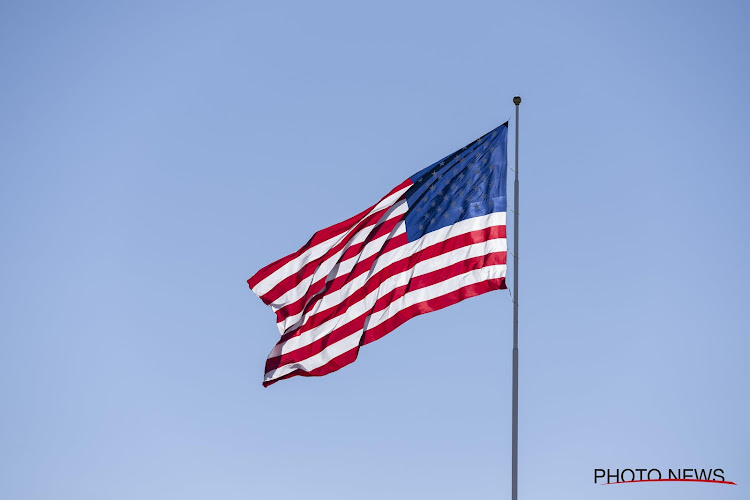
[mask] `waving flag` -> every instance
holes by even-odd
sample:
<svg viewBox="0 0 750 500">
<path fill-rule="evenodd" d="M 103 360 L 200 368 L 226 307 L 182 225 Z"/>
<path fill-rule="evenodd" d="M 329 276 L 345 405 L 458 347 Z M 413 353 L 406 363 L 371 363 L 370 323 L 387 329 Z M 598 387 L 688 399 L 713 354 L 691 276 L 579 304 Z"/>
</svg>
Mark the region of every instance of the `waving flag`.
<svg viewBox="0 0 750 500">
<path fill-rule="evenodd" d="M 350 219 L 319 231 L 299 250 L 261 269 L 248 281 L 249 287 L 275 312 L 281 338 L 267 358 L 263 385 L 267 386 L 291 376 L 320 376 L 333 372 L 355 360 L 360 347 L 382 337 L 413 317 L 449 306 L 470 297 L 505 287 L 506 263 L 506 201 L 507 127 L 505 123 L 470 144 L 412 176 L 397 186 L 376 204 Z"/>
</svg>

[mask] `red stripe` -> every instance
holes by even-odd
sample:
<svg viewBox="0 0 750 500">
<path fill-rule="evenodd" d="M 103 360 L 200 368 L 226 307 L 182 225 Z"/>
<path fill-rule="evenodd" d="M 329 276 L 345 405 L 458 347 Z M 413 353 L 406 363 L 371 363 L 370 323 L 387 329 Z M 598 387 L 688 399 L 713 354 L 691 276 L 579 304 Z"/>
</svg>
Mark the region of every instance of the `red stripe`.
<svg viewBox="0 0 750 500">
<path fill-rule="evenodd" d="M 492 279 L 473 285 L 466 286 L 448 294 L 444 295 L 415 304 L 400 311 L 380 325 L 368 330 L 364 333 L 361 345 L 365 345 L 381 338 L 395 329 L 410 319 L 419 315 L 435 311 L 457 303 L 469 298 L 494 290 L 506 288 L 505 278 Z M 478 287 L 475 285 L 485 285 L 485 287 Z"/>
<path fill-rule="evenodd" d="M 390 277 L 410 269 L 420 262 L 472 244 L 506 237 L 506 226 L 493 226 L 465 233 L 436 243 L 389 265 L 368 279 L 364 286 L 357 290 L 339 305 L 319 312 L 309 318 L 306 324 L 299 329 L 292 330 L 296 325 L 288 328 L 281 340 L 282 342 L 312 328 L 311 324 L 318 325 L 344 312 L 352 304 L 356 303 Z M 357 264 L 349 274 L 338 277 L 326 283 L 324 278 L 313 286 L 314 294 L 307 294 L 297 301 L 277 311 L 277 323 L 291 315 L 299 313 L 303 307 L 306 314 L 325 296 L 342 288 L 352 280 L 361 275 L 372 270 L 378 259 L 392 249 L 385 246 L 381 251 Z"/>
<path fill-rule="evenodd" d="M 353 226 L 370 212 L 378 204 L 376 204 L 352 217 L 342 222 L 333 225 L 327 228 L 317 231 L 307 243 L 296 252 L 286 256 L 266 266 L 260 270 L 247 281 L 250 288 L 252 289 L 259 283 L 289 262 L 300 256 L 311 248 L 327 240 L 345 232 Z M 410 179 L 406 179 L 380 200 L 378 203 L 389 196 L 413 184 Z"/>
<path fill-rule="evenodd" d="M 368 215 L 358 221 L 344 238 L 326 251 L 323 255 L 314 260 L 309 262 L 301 268 L 298 268 L 295 273 L 288 276 L 281 281 L 275 284 L 273 288 L 259 297 L 267 304 L 269 304 L 288 291 L 293 288 L 302 280 L 309 275 L 325 260 L 333 254 L 349 244 L 352 238 L 360 231 L 365 228 L 376 224 L 387 210 L 392 207 L 385 207 L 384 209 Z"/>
<path fill-rule="evenodd" d="M 405 214 L 401 214 L 383 222 L 361 242 L 350 247 L 340 257 L 339 262 L 342 262 L 361 254 L 365 246 L 371 243 L 376 239 L 386 235 L 394 233 L 401 221 L 403 221 Z M 389 238 L 385 238 L 383 245 L 387 242 Z"/>
<path fill-rule="evenodd" d="M 251 289 L 264 279 L 269 276 L 289 262 L 300 256 L 309 249 L 335 236 L 345 232 L 370 211 L 375 205 L 342 222 L 316 232 L 308 242 L 296 252 L 288 255 L 266 266 L 261 269 L 247 281 Z"/>
<path fill-rule="evenodd" d="M 362 245 L 359 243 L 352 245 L 351 240 L 360 232 L 366 228 L 377 225 L 383 217 L 393 206 L 389 206 L 364 218 L 338 243 L 317 259 L 309 262 L 295 273 L 285 278 L 279 282 L 269 291 L 259 297 L 268 305 L 294 288 L 302 281 L 312 275 L 320 265 L 340 251 L 346 249 L 344 253 L 348 252 L 352 247 L 356 247 Z M 376 232 L 383 226 L 396 225 L 403 217 L 400 216 L 384 221 L 372 232 Z M 385 230 L 384 235 L 390 230 Z"/>
<path fill-rule="evenodd" d="M 358 355 L 359 347 L 356 347 L 330 360 L 327 364 L 308 372 L 297 369 L 279 378 L 263 382 L 263 386 L 267 387 L 279 381 L 296 376 L 303 376 L 308 377 L 319 376 L 323 376 L 333 372 L 355 361 Z"/>
<path fill-rule="evenodd" d="M 378 258 L 408 243 L 408 237 L 406 233 L 402 233 L 385 241 L 384 246 L 375 254 L 357 263 L 349 273 L 337 277 L 330 281 L 328 276 L 322 278 L 310 286 L 308 293 L 296 301 L 288 305 L 281 308 L 276 312 L 277 316 L 277 323 L 282 321 L 288 317 L 299 313 L 303 311 L 307 313 L 327 294 L 337 291 L 353 279 L 371 269 Z"/>
<path fill-rule="evenodd" d="M 400 311 L 393 317 L 364 334 L 358 346 L 332 359 L 324 365 L 308 372 L 298 369 L 274 380 L 264 381 L 262 386 L 267 387 L 281 380 L 296 376 L 303 376 L 307 377 L 327 375 L 355 361 L 361 346 L 383 337 L 408 320 L 419 315 L 447 307 L 468 298 L 482 294 L 493 290 L 505 288 L 505 278 L 493 279 L 463 287 L 448 294 L 415 304 Z"/>
<path fill-rule="evenodd" d="M 445 281 L 451 277 L 488 266 L 506 264 L 506 252 L 497 252 L 468 259 L 411 279 L 407 284 L 396 288 L 378 298 L 373 306 L 367 311 L 312 343 L 277 357 L 267 359 L 266 366 L 266 373 L 284 365 L 304 360 L 321 352 L 328 346 L 345 338 L 363 328 L 371 315 L 383 310 L 395 301 L 401 298 L 409 292 Z M 376 287 L 381 283 L 378 279 Z M 373 329 L 378 331 L 379 326 Z M 285 340 L 278 343 L 283 344 Z"/>
</svg>

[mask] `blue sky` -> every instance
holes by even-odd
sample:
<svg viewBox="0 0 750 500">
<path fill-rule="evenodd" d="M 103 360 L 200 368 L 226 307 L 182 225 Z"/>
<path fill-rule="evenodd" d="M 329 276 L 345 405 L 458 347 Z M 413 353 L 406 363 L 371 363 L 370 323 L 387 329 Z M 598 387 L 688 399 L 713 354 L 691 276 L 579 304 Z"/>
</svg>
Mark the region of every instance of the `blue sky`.
<svg viewBox="0 0 750 500">
<path fill-rule="evenodd" d="M 9 499 L 254 498 L 507 498 L 510 492 L 511 303 L 506 291 L 488 294 L 413 320 L 361 351 L 358 362 L 322 379 L 297 378 L 262 389 L 263 361 L 278 337 L 272 314 L 244 283 L 259 268 L 301 246 L 313 232 L 363 210 L 404 179 L 512 117 L 512 95 L 521 94 L 520 498 L 746 498 L 750 482 L 750 341 L 747 336 L 748 222 L 749 8 L 747 2 L 149 2 L 4 2 L 0 11 L 0 497 Z M 594 468 L 720 468 L 736 486 L 672 483 L 596 486 Z"/>
</svg>

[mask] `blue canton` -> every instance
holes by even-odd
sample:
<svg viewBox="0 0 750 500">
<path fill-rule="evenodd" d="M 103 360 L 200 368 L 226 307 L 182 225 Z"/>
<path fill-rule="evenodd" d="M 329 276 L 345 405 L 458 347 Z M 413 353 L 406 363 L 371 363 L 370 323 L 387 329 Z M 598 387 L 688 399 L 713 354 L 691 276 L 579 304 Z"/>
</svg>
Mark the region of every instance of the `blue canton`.
<svg viewBox="0 0 750 500">
<path fill-rule="evenodd" d="M 414 185 L 404 194 L 409 207 L 405 217 L 408 240 L 415 241 L 427 233 L 454 224 L 459 221 L 492 213 L 506 211 L 507 138 L 508 126 L 507 122 L 477 140 L 410 177 Z"/>
</svg>

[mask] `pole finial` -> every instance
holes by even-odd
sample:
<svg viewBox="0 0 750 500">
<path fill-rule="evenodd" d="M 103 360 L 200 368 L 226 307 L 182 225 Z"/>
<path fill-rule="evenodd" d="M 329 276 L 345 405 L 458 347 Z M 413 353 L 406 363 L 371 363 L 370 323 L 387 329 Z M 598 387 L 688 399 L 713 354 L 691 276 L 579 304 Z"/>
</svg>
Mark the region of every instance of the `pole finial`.
<svg viewBox="0 0 750 500">
<path fill-rule="evenodd" d="M 515 105 L 519 105 L 521 102 L 521 97 L 517 95 L 513 98 L 513 102 Z"/>
</svg>

